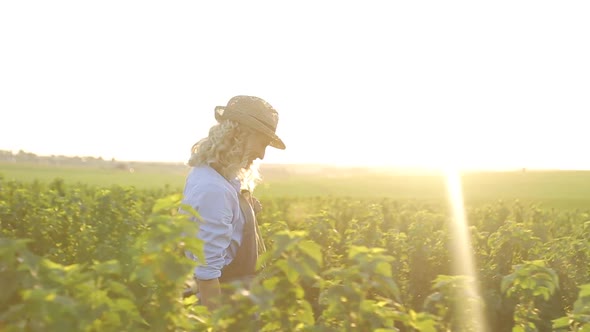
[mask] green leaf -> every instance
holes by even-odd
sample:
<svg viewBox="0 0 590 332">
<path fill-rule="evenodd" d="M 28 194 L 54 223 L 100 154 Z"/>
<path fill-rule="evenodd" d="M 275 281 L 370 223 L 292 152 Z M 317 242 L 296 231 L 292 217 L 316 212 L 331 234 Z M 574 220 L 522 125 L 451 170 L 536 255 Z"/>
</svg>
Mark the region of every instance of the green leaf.
<svg viewBox="0 0 590 332">
<path fill-rule="evenodd" d="M 385 262 L 378 262 L 375 268 L 375 272 L 381 276 L 390 277 L 392 276 L 391 266 L 389 263 Z"/>
<path fill-rule="evenodd" d="M 367 247 L 361 246 L 357 246 L 353 245 L 349 247 L 348 258 L 351 259 L 355 258 L 356 256 L 360 254 L 364 254 L 369 252 L 369 250 Z"/>
<path fill-rule="evenodd" d="M 121 272 L 121 267 L 119 262 L 115 260 L 108 260 L 110 261 L 100 262 L 96 263 L 93 267 L 93 269 L 97 272 L 102 275 L 107 275 L 120 276 Z"/>
<path fill-rule="evenodd" d="M 322 265 L 322 259 L 321 246 L 314 242 L 309 240 L 304 241 L 300 242 L 298 248 L 303 252 L 314 259 L 317 264 L 321 267 Z"/>
<path fill-rule="evenodd" d="M 118 310 L 126 312 L 129 314 L 133 313 L 137 314 L 138 312 L 137 308 L 133 302 L 128 299 L 122 298 L 123 299 L 119 299 L 115 300 L 115 306 L 116 304 Z"/>
<path fill-rule="evenodd" d="M 274 291 L 280 281 L 280 278 L 276 277 L 271 277 L 273 278 L 265 279 L 263 282 L 263 286 L 266 290 L 273 291 Z"/>
<path fill-rule="evenodd" d="M 315 324 L 314 316 L 313 311 L 311 306 L 308 301 L 302 300 L 301 299 L 300 306 L 300 310 L 298 310 L 297 317 L 298 321 L 304 322 L 307 326 L 311 326 Z"/>
<path fill-rule="evenodd" d="M 190 205 L 181 203 L 182 204 L 179 204 L 180 211 L 181 213 L 185 213 L 190 216 L 195 218 L 200 219 L 200 216 L 198 212 Z"/>
<path fill-rule="evenodd" d="M 525 329 L 521 326 L 515 326 L 512 328 L 512 332 L 525 332 Z"/>
<path fill-rule="evenodd" d="M 65 266 L 54 262 L 48 259 L 42 259 L 41 261 L 41 265 L 48 268 L 49 270 L 58 271 L 65 271 Z"/>
<path fill-rule="evenodd" d="M 182 195 L 180 194 L 175 194 L 164 198 L 157 200 L 152 209 L 152 213 L 156 214 L 160 214 L 170 212 L 170 211 L 175 209 L 179 206 L 182 199 Z"/>
<path fill-rule="evenodd" d="M 290 283 L 294 283 L 298 280 L 299 274 L 297 270 L 289 266 L 288 262 L 285 260 L 280 260 L 276 262 L 275 261 L 275 265 L 281 269 L 284 272 L 287 279 Z"/>
<path fill-rule="evenodd" d="M 182 299 L 182 304 L 185 306 L 190 306 L 197 305 L 198 299 L 196 296 L 190 296 Z"/>
<path fill-rule="evenodd" d="M 570 318 L 566 316 L 560 318 L 552 320 L 552 327 L 553 329 L 557 329 L 568 328 L 570 324 Z"/>
<path fill-rule="evenodd" d="M 429 319 L 427 320 L 423 320 L 415 323 L 414 327 L 420 331 L 423 332 L 436 332 L 436 323 L 433 319 Z"/>
<path fill-rule="evenodd" d="M 512 286 L 513 283 L 516 277 L 516 275 L 514 274 L 510 274 L 510 275 L 503 277 L 501 283 L 501 291 L 502 293 L 506 293 L 507 289 Z"/>
</svg>

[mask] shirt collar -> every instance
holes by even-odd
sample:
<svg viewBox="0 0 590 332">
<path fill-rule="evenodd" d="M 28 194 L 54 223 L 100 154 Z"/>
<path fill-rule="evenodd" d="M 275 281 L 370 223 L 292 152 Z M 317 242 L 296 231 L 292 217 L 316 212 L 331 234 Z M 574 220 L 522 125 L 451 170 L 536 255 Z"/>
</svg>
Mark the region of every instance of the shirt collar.
<svg viewBox="0 0 590 332">
<path fill-rule="evenodd" d="M 233 180 L 229 181 L 229 182 L 236 191 L 238 193 L 240 193 L 241 185 L 241 184 L 238 178 L 234 178 Z"/>
</svg>

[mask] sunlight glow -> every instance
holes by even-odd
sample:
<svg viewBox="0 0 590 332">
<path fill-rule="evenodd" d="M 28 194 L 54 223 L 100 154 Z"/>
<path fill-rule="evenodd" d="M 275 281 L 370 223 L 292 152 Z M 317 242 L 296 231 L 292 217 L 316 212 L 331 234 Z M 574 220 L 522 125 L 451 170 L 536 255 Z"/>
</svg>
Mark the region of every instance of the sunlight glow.
<svg viewBox="0 0 590 332">
<path fill-rule="evenodd" d="M 466 330 L 472 330 L 485 332 L 487 324 L 482 309 L 482 301 L 478 285 L 478 280 L 472 253 L 468 221 L 465 215 L 464 203 L 462 191 L 460 172 L 455 169 L 449 168 L 445 171 L 449 200 L 452 209 L 451 236 L 451 243 L 453 262 L 453 272 L 457 275 L 462 275 L 468 278 L 468 283 L 464 290 L 466 294 L 456 294 L 457 297 L 464 299 L 457 311 L 465 315 L 461 319 L 466 325 Z"/>
<path fill-rule="evenodd" d="M 558 2 L 508 1 L 451 3 L 330 1 L 264 2 L 223 1 L 149 2 L 139 0 L 90 2 L 69 0 L 35 1 L 0 1 L 0 83 L 2 120 L 6 123 L 0 131 L 0 150 L 22 150 L 40 155 L 92 156 L 110 160 L 186 162 L 193 144 L 206 135 L 214 122 L 213 109 L 238 94 L 253 94 L 265 99 L 281 114 L 277 132 L 287 145 L 286 151 L 269 151 L 265 164 L 315 164 L 439 168 L 446 158 L 460 157 L 461 169 L 590 169 L 590 155 L 586 153 L 590 80 L 590 43 L 581 43 L 590 27 L 585 3 L 564 5 Z"/>
</svg>

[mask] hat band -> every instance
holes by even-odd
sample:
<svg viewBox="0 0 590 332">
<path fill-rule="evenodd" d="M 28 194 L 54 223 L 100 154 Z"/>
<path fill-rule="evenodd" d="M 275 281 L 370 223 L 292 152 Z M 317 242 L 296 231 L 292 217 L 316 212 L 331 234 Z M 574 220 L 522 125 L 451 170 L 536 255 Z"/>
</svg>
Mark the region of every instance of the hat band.
<svg viewBox="0 0 590 332">
<path fill-rule="evenodd" d="M 250 118 L 255 122 L 262 125 L 267 129 L 273 132 L 273 133 L 276 132 L 276 126 L 273 126 L 262 120 L 248 113 L 237 112 L 234 114 L 238 115 L 239 114 L 244 115 Z"/>
</svg>

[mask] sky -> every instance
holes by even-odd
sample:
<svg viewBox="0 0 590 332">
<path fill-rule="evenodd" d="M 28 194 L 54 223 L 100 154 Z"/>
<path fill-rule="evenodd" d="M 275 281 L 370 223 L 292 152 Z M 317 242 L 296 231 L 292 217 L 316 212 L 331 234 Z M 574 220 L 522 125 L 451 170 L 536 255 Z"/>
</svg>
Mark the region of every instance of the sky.
<svg viewBox="0 0 590 332">
<path fill-rule="evenodd" d="M 0 1 L 0 150 L 25 151 L 41 155 L 93 156 L 121 160 L 187 162 L 192 144 L 205 136 L 214 123 L 214 107 L 225 104 L 233 95 L 258 95 L 280 112 L 277 133 L 287 145 L 286 151 L 268 148 L 264 163 L 295 163 L 434 168 L 452 166 L 468 169 L 538 168 L 590 169 L 589 137 L 590 89 L 590 5 L 587 1 L 155 1 L 76 1 Z"/>
</svg>

